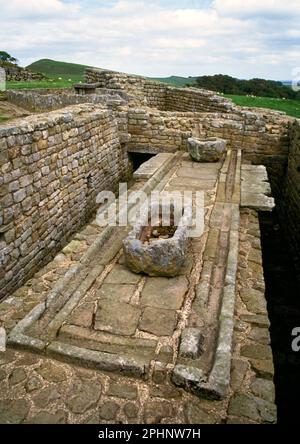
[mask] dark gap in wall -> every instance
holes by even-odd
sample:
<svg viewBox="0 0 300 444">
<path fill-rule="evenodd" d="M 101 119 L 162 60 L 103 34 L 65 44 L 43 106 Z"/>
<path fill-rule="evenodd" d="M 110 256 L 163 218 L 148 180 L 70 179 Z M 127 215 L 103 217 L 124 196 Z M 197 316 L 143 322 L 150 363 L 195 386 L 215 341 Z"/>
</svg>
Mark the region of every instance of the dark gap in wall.
<svg viewBox="0 0 300 444">
<path fill-rule="evenodd" d="M 148 153 L 144 153 L 128 152 L 129 159 L 131 162 L 133 167 L 133 171 L 135 171 L 145 162 L 155 155 L 155 154 Z"/>
<path fill-rule="evenodd" d="M 91 173 L 89 173 L 86 178 L 87 185 L 88 189 L 92 188 L 92 177 Z"/>
<path fill-rule="evenodd" d="M 300 327 L 300 287 L 293 261 L 293 257 L 284 236 L 283 231 L 279 224 L 278 214 L 276 210 L 271 213 L 260 213 L 259 217 L 260 223 L 264 272 L 266 287 L 266 296 L 271 324 L 270 330 L 275 370 L 275 378 L 276 402 L 278 410 L 278 423 L 294 423 L 298 421 L 298 407 L 300 396 L 300 386 L 299 382 L 300 368 L 300 352 L 292 351 L 292 342 L 294 338 L 291 333 L 294 327 Z"/>
</svg>

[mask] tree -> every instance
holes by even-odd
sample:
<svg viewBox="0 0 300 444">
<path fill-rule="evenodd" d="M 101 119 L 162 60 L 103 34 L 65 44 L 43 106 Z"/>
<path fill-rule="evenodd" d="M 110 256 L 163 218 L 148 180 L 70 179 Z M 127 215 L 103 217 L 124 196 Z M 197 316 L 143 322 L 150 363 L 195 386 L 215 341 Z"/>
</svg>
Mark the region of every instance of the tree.
<svg viewBox="0 0 300 444">
<path fill-rule="evenodd" d="M 13 57 L 5 51 L 0 51 L 0 61 L 12 63 L 17 63 L 18 60 L 17 59 Z"/>
<path fill-rule="evenodd" d="M 196 82 L 198 87 L 208 89 L 214 91 L 232 95 L 253 95 L 263 97 L 282 98 L 299 100 L 300 94 L 294 91 L 289 87 L 282 84 L 281 82 L 256 78 L 249 80 L 242 80 L 226 75 L 217 74 L 219 75 L 197 77 Z"/>
</svg>

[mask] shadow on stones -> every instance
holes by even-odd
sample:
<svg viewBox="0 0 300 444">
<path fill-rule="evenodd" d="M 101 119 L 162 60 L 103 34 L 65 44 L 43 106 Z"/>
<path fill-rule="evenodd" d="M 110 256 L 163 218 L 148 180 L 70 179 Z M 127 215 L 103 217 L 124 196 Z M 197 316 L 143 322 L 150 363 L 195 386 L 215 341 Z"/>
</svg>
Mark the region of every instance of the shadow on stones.
<svg viewBox="0 0 300 444">
<path fill-rule="evenodd" d="M 300 285 L 297 279 L 292 255 L 279 224 L 277 212 L 271 213 L 260 213 L 260 222 L 264 272 L 266 287 L 266 296 L 270 321 L 271 344 L 274 358 L 276 401 L 278 412 L 278 423 L 294 423 L 298 421 L 298 409 L 300 394 L 299 376 L 300 372 L 300 352 L 294 352 L 291 345 L 294 338 L 291 334 L 294 327 L 300 327 Z"/>
</svg>

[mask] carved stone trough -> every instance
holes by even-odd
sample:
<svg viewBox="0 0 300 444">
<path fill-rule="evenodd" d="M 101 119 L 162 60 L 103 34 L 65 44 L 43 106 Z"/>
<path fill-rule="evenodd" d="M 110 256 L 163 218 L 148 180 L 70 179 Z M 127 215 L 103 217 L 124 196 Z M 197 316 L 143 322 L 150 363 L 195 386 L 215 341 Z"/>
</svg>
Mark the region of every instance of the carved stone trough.
<svg viewBox="0 0 300 444">
<path fill-rule="evenodd" d="M 199 162 L 217 162 L 221 160 L 224 156 L 226 149 L 227 141 L 223 139 L 219 138 L 209 138 L 203 139 L 192 137 L 188 139 L 188 150 L 191 157 L 194 161 Z"/>
<path fill-rule="evenodd" d="M 163 203 L 155 202 L 142 210 L 139 219 L 129 234 L 123 241 L 123 250 L 126 264 L 134 273 L 144 273 L 151 276 L 167 276 L 172 277 L 179 274 L 183 266 L 185 261 L 188 243 L 188 231 L 190 226 L 192 215 L 192 209 L 187 206 L 179 214 L 172 204 L 165 207 Z M 157 217 L 151 217 L 154 213 Z"/>
</svg>

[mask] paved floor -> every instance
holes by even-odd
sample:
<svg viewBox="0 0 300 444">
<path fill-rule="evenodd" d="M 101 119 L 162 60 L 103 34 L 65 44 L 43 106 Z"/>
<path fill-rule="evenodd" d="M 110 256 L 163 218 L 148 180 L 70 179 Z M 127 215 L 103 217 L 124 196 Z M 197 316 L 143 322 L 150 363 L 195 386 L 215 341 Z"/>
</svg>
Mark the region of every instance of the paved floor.
<svg viewBox="0 0 300 444">
<path fill-rule="evenodd" d="M 235 348 L 232 369 L 232 383 L 227 397 L 222 402 L 199 399 L 170 383 L 170 373 L 177 359 L 180 334 L 193 313 L 193 302 L 195 287 L 199 282 L 202 269 L 204 248 L 210 245 L 218 246 L 213 238 L 206 243 L 210 221 L 214 225 L 220 216 L 215 201 L 221 164 L 196 164 L 185 158 L 178 163 L 164 189 L 204 190 L 206 212 L 205 235 L 191 241 L 188 258 L 180 276 L 171 279 L 141 276 L 132 273 L 125 267 L 121 247 L 126 230 L 121 229 L 101 252 L 97 253 L 90 264 L 75 275 L 69 286 L 26 332 L 31 337 L 45 342 L 53 357 L 62 359 L 61 349 L 64 348 L 64 359 L 72 347 L 86 350 L 87 354 L 80 357 L 83 365 L 93 352 L 102 353 L 105 359 L 101 364 L 102 371 L 89 370 L 45 356 L 43 351 L 39 354 L 10 350 L 0 354 L 0 422 L 103 423 L 107 422 L 134 423 L 208 423 L 235 422 L 274 422 L 275 418 L 272 376 L 272 367 L 256 354 L 255 362 L 250 365 L 251 349 L 244 353 L 240 346 L 257 324 L 262 328 L 269 321 L 252 317 L 241 321 L 238 307 L 236 314 L 238 328 L 234 334 L 239 346 Z M 0 304 L 1 325 L 9 331 L 37 305 L 43 302 L 67 271 L 76 264 L 101 233 L 101 229 L 92 223 L 82 230 L 59 255 L 13 295 Z M 247 242 L 248 219 L 244 220 L 243 242 Z M 262 272 L 256 264 L 255 272 L 262 280 Z M 268 343 L 268 335 L 265 331 L 264 343 Z M 262 307 L 260 314 L 266 314 L 266 309 Z M 251 249 L 251 234 L 247 254 Z M 254 217 L 251 229 L 257 222 Z M 247 306 L 246 314 L 253 308 Z M 108 361 L 107 355 L 115 358 Z M 128 376 L 119 376 L 120 371 Z"/>
</svg>

